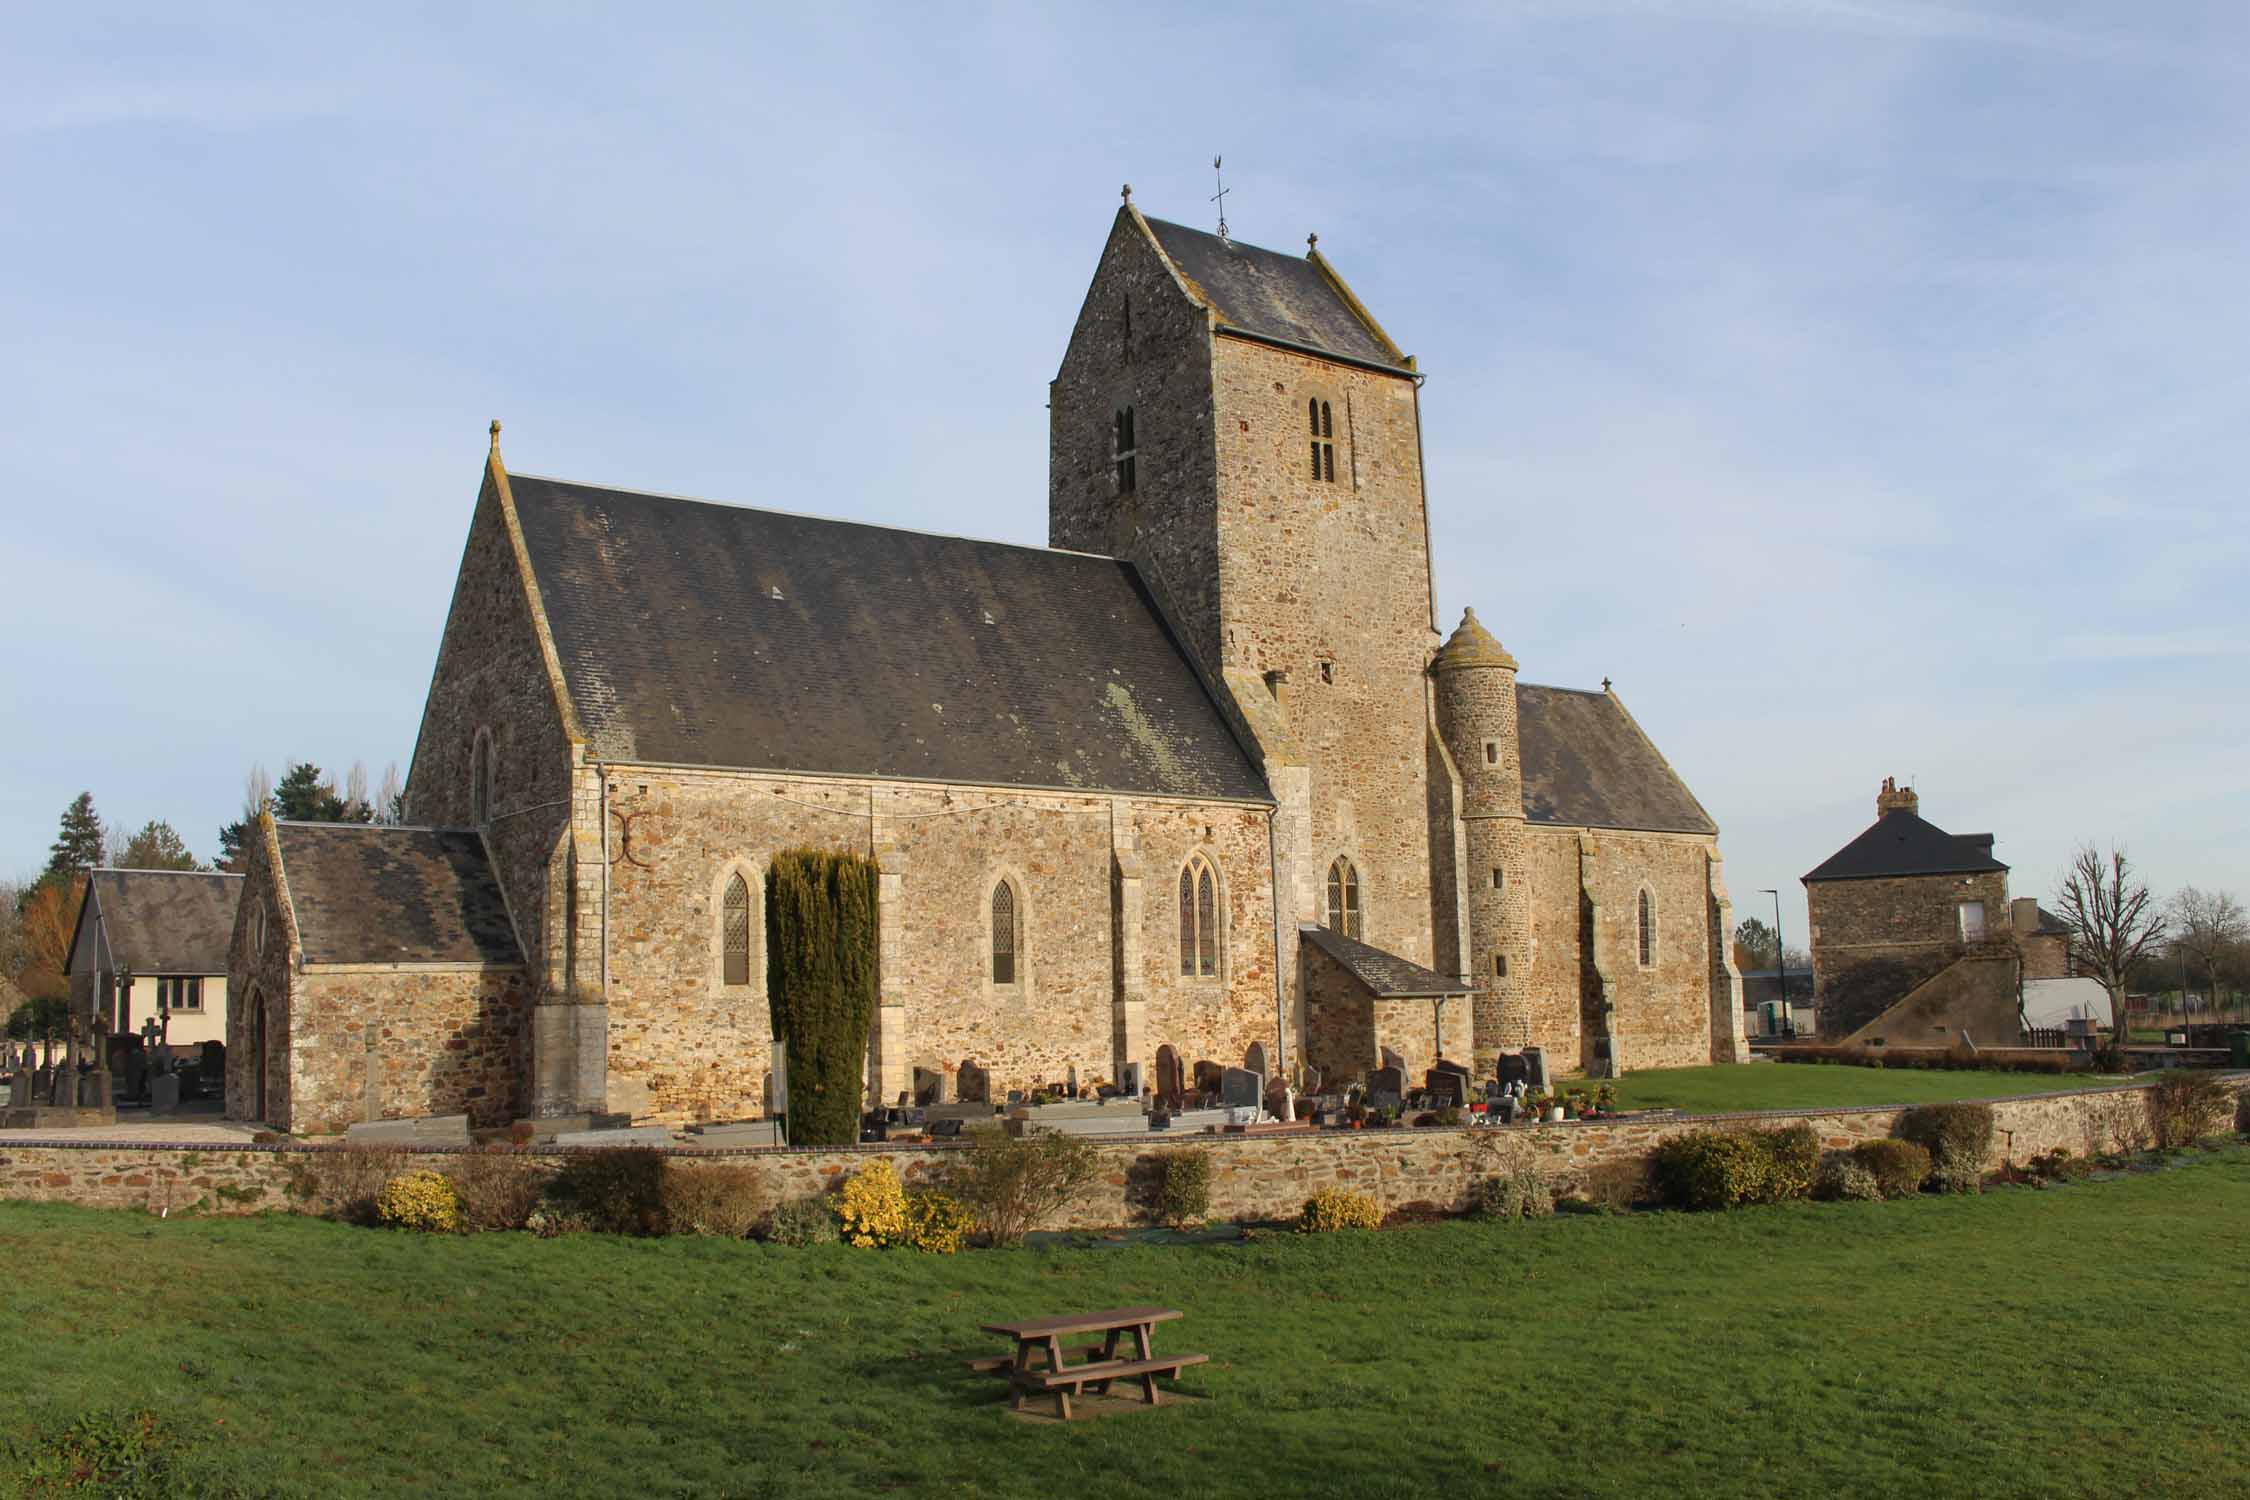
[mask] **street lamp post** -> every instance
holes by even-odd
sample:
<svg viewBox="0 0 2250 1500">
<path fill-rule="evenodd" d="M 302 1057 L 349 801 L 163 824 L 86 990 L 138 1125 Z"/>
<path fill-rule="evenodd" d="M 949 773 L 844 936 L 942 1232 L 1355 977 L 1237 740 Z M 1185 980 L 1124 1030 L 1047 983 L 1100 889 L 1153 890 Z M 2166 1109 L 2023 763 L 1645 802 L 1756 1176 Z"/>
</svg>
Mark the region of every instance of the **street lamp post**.
<svg viewBox="0 0 2250 1500">
<path fill-rule="evenodd" d="M 1779 993 L 1782 1018 L 1790 1036 L 1794 1036 L 1793 1011 L 1788 998 L 1787 987 L 1786 950 L 1781 927 L 1781 911 L 1777 888 L 1761 888 L 1760 893 L 1774 897 L 1776 953 L 1776 965 L 1779 978 Z"/>
</svg>

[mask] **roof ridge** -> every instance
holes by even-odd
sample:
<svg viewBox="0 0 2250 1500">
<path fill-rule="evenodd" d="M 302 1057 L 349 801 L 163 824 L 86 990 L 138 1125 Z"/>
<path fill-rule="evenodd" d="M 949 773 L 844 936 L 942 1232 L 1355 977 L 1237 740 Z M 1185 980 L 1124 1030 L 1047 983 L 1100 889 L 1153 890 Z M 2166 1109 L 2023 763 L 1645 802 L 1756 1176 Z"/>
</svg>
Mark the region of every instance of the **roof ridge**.
<svg viewBox="0 0 2250 1500">
<path fill-rule="evenodd" d="M 1020 542 L 804 512 L 704 497 L 583 481 L 513 470 L 510 478 L 604 492 L 826 524 L 909 534 L 941 540 L 1112 562 L 1128 561 L 1115 556 L 1034 543 Z"/>
<path fill-rule="evenodd" d="M 239 879 L 245 877 L 235 872 L 220 870 L 185 870 L 105 865 L 88 868 L 87 874 L 119 874 L 216 876 Z"/>
</svg>

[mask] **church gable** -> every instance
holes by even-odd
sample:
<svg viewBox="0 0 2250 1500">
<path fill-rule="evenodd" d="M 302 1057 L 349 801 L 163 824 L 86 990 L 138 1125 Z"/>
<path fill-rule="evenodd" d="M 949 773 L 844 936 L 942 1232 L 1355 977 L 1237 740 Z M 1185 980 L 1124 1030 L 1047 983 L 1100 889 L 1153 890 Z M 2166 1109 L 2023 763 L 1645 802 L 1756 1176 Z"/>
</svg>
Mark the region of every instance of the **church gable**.
<svg viewBox="0 0 2250 1500">
<path fill-rule="evenodd" d="M 511 491 L 562 672 L 596 754 L 606 760 L 1264 802 L 1267 790 L 1129 565 L 1111 558 L 976 541 L 513 475 Z"/>
<path fill-rule="evenodd" d="M 1611 694 L 1518 682 L 1516 692 L 1525 815 L 1529 823 L 1717 835 L 1717 827 L 1667 761 Z"/>
<path fill-rule="evenodd" d="M 1146 219 L 1147 227 L 1179 278 L 1211 307 L 1224 329 L 1405 373 L 1413 367 L 1316 252 L 1299 258 L 1157 219 Z"/>
</svg>

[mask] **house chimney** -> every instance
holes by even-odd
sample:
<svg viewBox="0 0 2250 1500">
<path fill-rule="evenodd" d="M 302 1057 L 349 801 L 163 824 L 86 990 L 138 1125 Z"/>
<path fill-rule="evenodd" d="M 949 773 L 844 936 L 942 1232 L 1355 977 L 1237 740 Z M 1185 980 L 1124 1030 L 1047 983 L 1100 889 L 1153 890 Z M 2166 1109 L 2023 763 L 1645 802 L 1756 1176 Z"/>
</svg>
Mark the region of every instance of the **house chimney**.
<svg viewBox="0 0 2250 1500">
<path fill-rule="evenodd" d="M 1911 813 L 1918 813 L 1918 796 L 1911 787 L 1900 789 L 1892 777 L 1885 777 L 1877 798 L 1878 819 L 1894 810 L 1901 810 Z"/>
<path fill-rule="evenodd" d="M 2036 932 L 2040 923 L 2037 897 L 2017 897 L 2010 902 L 2011 925 L 2018 936 L 2028 936 Z"/>
</svg>

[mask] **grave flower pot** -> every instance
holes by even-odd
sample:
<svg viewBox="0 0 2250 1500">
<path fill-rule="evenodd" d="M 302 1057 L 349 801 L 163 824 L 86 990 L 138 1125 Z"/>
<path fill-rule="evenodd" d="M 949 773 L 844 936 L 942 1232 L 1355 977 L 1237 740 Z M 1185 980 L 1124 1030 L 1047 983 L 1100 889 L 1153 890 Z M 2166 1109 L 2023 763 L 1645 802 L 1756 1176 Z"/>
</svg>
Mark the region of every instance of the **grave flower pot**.
<svg viewBox="0 0 2250 1500">
<path fill-rule="evenodd" d="M 1565 1111 L 1561 1105 L 1550 1106 L 1546 1114 L 1547 1121 L 1551 1123 L 1559 1123 L 1565 1120 Z"/>
</svg>

